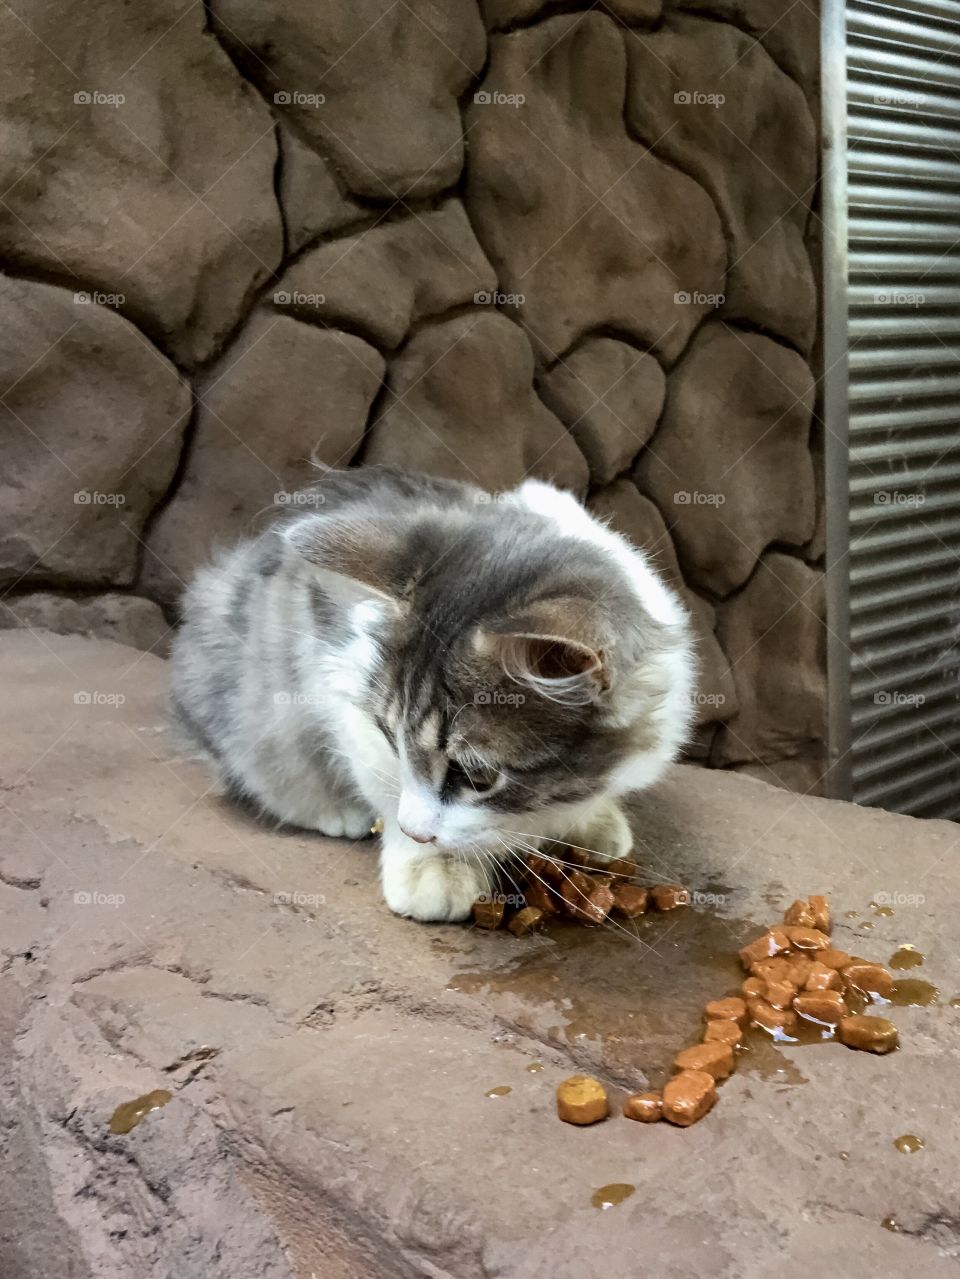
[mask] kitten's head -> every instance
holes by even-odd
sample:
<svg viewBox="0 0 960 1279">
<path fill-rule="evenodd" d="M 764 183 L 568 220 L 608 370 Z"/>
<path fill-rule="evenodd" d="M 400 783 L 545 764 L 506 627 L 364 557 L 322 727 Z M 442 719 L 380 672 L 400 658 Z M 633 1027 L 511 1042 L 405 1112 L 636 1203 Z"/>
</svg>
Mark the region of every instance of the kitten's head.
<svg viewBox="0 0 960 1279">
<path fill-rule="evenodd" d="M 365 705 L 396 758 L 400 824 L 412 838 L 448 849 L 516 843 L 525 835 L 543 834 L 567 808 L 572 822 L 578 807 L 602 793 L 621 793 L 651 782 L 682 745 L 690 719 L 692 662 L 687 615 L 639 554 L 588 515 L 573 499 L 547 486 L 528 484 L 497 505 L 478 500 L 469 489 L 461 505 L 369 511 L 360 506 L 341 515 L 305 518 L 289 535 L 299 554 L 321 570 L 322 588 L 337 597 L 373 639 Z"/>
</svg>

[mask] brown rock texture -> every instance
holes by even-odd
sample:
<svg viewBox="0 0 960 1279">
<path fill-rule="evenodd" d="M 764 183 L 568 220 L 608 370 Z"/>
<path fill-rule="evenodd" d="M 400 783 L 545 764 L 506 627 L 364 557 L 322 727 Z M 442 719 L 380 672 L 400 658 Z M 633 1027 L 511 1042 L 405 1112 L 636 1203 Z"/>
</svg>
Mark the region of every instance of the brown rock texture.
<svg viewBox="0 0 960 1279">
<path fill-rule="evenodd" d="M 314 479 L 311 462 L 346 466 L 362 442 L 367 413 L 381 383 L 385 363 L 378 352 L 360 338 L 332 329 L 320 329 L 266 308 L 255 312 L 235 344 L 199 385 L 195 429 L 180 486 L 149 532 L 144 569 L 145 590 L 159 599 L 171 603 L 214 548 L 254 531 L 256 517 Z"/>
<path fill-rule="evenodd" d="M 408 465 L 413 455 L 428 472 L 475 483 L 492 490 L 512 487 L 527 475 L 549 479 L 577 493 L 585 492 L 588 480 L 587 464 L 570 435 L 537 397 L 533 388 L 534 358 L 522 332 L 501 313 L 478 307 L 476 312 L 420 329 L 389 367 L 387 404 L 373 428 L 364 461 Z"/>
<path fill-rule="evenodd" d="M 718 637 L 731 662 L 738 693 L 739 711 L 721 733 L 717 758 L 724 763 L 775 761 L 822 752 L 825 735 L 825 608 L 822 575 L 792 556 L 772 552 L 764 556 L 747 585 L 719 608 Z"/>
<path fill-rule="evenodd" d="M 636 35 L 626 42 L 631 64 L 626 118 L 634 132 L 656 152 L 697 179 L 715 199 L 732 252 L 724 293 L 723 313 L 780 336 L 808 354 L 816 328 L 816 297 L 812 267 L 803 241 L 817 176 L 816 127 L 802 92 L 753 37 L 726 23 L 674 16 L 651 35 Z M 763 181 L 774 171 L 778 181 Z"/>
<path fill-rule="evenodd" d="M 0 599 L 0 629 L 48 630 L 58 634 L 79 634 L 130 646 L 162 657 L 167 655 L 173 634 L 159 605 L 144 597 L 114 592 L 76 598 L 49 592 L 29 592 Z"/>
<path fill-rule="evenodd" d="M 148 515 L 173 478 L 190 410 L 190 391 L 176 369 L 110 306 L 96 304 L 87 293 L 0 276 L 0 310 L 4 335 L 0 358 L 0 579 L 8 585 L 30 577 L 62 582 L 130 584 L 136 572 L 140 532 Z"/>
<path fill-rule="evenodd" d="M 814 477 L 808 442 L 814 394 L 814 379 L 805 361 L 793 351 L 765 337 L 714 322 L 701 328 L 671 376 L 662 425 L 637 465 L 637 481 L 663 511 L 671 512 L 673 536 L 687 580 L 716 595 L 725 596 L 747 580 L 765 546 L 772 542 L 801 546 L 812 536 L 815 516 Z"/>
<path fill-rule="evenodd" d="M 600 338 L 587 340 L 538 379 L 540 397 L 566 425 L 589 463 L 592 484 L 609 484 L 630 465 L 656 428 L 665 397 L 665 375 L 656 358 L 614 339 Z"/>
<path fill-rule="evenodd" d="M 4 144 L 0 151 L 0 253 L 20 271 L 55 277 L 68 288 L 122 296 L 121 311 L 146 330 L 179 363 L 192 364 L 210 357 L 240 319 L 253 290 L 270 276 L 281 259 L 281 220 L 271 187 L 277 147 L 269 111 L 205 32 L 203 7 L 186 8 L 176 0 L 129 6 L 121 0 L 91 0 L 81 17 L 48 0 L 21 17 L 10 7 L 0 11 L 0 37 L 5 65 L 18 68 L 0 84 L 0 110 Z"/>
<path fill-rule="evenodd" d="M 13 73 L 0 83 L 0 302 L 8 340 L 0 357 L 0 574 L 6 623 L 107 636 L 158 651 L 189 575 L 219 547 L 260 526 L 260 516 L 312 477 L 311 460 L 342 466 L 387 461 L 504 490 L 534 474 L 570 489 L 650 554 L 685 599 L 697 633 L 701 671 L 692 759 L 772 773 L 804 789 L 822 775 L 822 733 L 805 737 L 823 689 L 822 650 L 812 635 L 782 742 L 773 731 L 784 695 L 726 647 L 778 606 L 757 565 L 791 552 L 820 571 L 825 554 L 822 440 L 812 419 L 817 312 L 810 262 L 815 257 L 819 31 L 816 4 L 786 0 L 402 0 L 212 0 L 208 3 L 38 0 L 31 8 L 0 6 L 0 46 Z M 773 633 L 792 645 L 789 620 Z M 733 745 L 738 720 L 750 747 Z"/>
<path fill-rule="evenodd" d="M 960 991 L 960 963 L 950 927 L 960 910 L 955 826 L 794 795 L 727 773 L 680 766 L 633 812 L 645 873 L 720 892 L 664 917 L 651 912 L 629 925 L 648 948 L 613 928 L 578 929 L 561 943 L 448 925 L 418 925 L 389 915 L 379 898 L 374 848 L 257 826 L 213 794 L 201 765 L 181 759 L 164 731 L 165 663 L 106 642 L 47 635 L 48 652 L 23 632 L 0 639 L 0 1273 L 21 1279 L 255 1279 L 460 1277 L 638 1279 L 638 1248 L 662 1279 L 790 1275 L 815 1258 L 846 1279 L 906 1274 L 948 1279 L 956 1274 L 955 1190 L 960 1172 L 960 1136 L 944 1118 L 945 1085 L 960 1069 L 954 1012 L 945 1005 L 889 1010 L 902 1035 L 900 1051 L 880 1060 L 836 1044 L 771 1050 L 772 1071 L 738 1072 L 723 1085 L 715 1109 L 692 1132 L 629 1122 L 619 1112 L 624 1096 L 664 1085 L 679 1047 L 700 1037 L 704 1003 L 742 979 L 736 953 L 797 896 L 822 888 L 835 908 L 834 944 L 882 957 L 907 936 L 925 956 L 924 972 L 946 992 Z M 608 1088 L 615 1113 L 598 1129 L 576 1130 L 556 1119 L 555 1086 L 574 1073 L 592 1074 Z M 114 1108 L 163 1087 L 172 1099 L 125 1135 L 109 1131 Z M 918 902 L 859 932 L 865 904 L 886 891 Z M 590 1206 L 596 1189 L 621 1179 L 637 1186 L 632 1197 L 602 1213 Z M 892 1143 L 904 1131 L 924 1137 L 925 1150 L 905 1158 Z M 113 693 L 110 704 L 75 704 L 77 690 Z"/>
<path fill-rule="evenodd" d="M 515 310 L 542 361 L 555 362 L 579 336 L 597 325 L 619 328 L 670 360 L 677 357 L 710 304 L 701 300 L 682 306 L 674 299 L 694 293 L 699 297 L 721 293 L 726 256 L 717 210 L 702 187 L 628 136 L 622 119 L 627 67 L 622 35 L 610 18 L 595 13 L 556 17 L 510 35 L 492 37 L 489 71 L 465 116 L 471 149 L 467 188 L 468 209 L 482 245 L 498 271 L 504 294 L 517 300 Z"/>
<path fill-rule="evenodd" d="M 357 331 L 382 348 L 396 348 L 415 322 L 465 304 L 485 305 L 498 283 L 476 240 L 460 201 L 450 201 L 437 209 L 374 226 L 337 238 L 303 254 L 282 276 L 273 295 L 274 304 L 287 308 L 301 319 L 341 326 Z"/>
<path fill-rule="evenodd" d="M 379 0 L 338 0 L 318 7 L 314 0 L 212 0 L 213 29 L 247 75 L 315 148 L 333 157 L 351 192 L 380 199 L 429 194 L 454 183 L 464 162 L 458 98 L 483 65 L 485 46 L 483 27 L 474 0 L 449 0 L 439 7 L 428 0 L 408 0 L 392 6 Z"/>
</svg>

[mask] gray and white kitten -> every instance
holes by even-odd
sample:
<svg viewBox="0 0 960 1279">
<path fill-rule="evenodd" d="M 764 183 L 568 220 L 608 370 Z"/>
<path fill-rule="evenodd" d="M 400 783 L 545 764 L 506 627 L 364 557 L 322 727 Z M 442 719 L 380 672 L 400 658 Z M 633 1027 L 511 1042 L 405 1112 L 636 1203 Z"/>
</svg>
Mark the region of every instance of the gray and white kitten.
<svg viewBox="0 0 960 1279">
<path fill-rule="evenodd" d="M 689 729 L 695 669 L 690 625 L 680 601 L 655 573 L 644 554 L 595 519 L 569 494 L 534 480 L 496 498 L 467 485 L 380 467 L 328 473 L 263 534 L 240 544 L 198 574 L 187 594 L 173 661 L 173 706 L 180 725 L 213 761 L 227 790 L 281 822 L 357 840 L 382 816 L 382 886 L 391 910 L 423 921 L 464 919 L 478 895 L 492 888 L 498 863 L 546 838 L 564 838 L 605 858 L 627 854 L 633 839 L 617 799 L 652 783 L 681 747 Z"/>
</svg>

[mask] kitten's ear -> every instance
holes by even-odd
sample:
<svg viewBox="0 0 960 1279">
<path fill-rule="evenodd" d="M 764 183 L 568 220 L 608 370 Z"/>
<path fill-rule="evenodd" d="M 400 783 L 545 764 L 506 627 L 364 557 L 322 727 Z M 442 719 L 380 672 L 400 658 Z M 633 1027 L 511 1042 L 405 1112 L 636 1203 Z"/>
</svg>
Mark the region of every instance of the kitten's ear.
<svg viewBox="0 0 960 1279">
<path fill-rule="evenodd" d="M 558 598 L 539 602 L 479 632 L 476 643 L 480 650 L 497 659 L 508 677 L 517 682 L 528 684 L 546 698 L 564 705 L 587 705 L 611 687 L 611 675 L 606 653 L 599 641 L 583 600 Z"/>
<path fill-rule="evenodd" d="M 357 517 L 309 516 L 291 523 L 281 534 L 289 550 L 313 567 L 322 575 L 324 588 L 346 605 L 373 600 L 386 602 L 396 609 L 400 608 L 395 581 L 395 568 L 399 551 L 399 539 L 379 525 Z"/>
</svg>

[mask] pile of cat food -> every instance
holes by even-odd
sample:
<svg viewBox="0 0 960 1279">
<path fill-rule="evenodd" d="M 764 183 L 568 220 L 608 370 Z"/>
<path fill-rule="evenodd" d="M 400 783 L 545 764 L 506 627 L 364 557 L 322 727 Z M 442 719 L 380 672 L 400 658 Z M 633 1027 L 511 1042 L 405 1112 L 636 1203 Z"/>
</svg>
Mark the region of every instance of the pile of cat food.
<svg viewBox="0 0 960 1279">
<path fill-rule="evenodd" d="M 830 940 L 831 918 L 826 897 L 816 895 L 794 901 L 778 923 L 741 949 L 738 956 L 747 975 L 738 994 L 707 1002 L 701 1042 L 680 1051 L 674 1060 L 674 1074 L 661 1091 L 644 1091 L 628 1097 L 622 1109 L 625 1117 L 646 1123 L 664 1120 L 685 1128 L 707 1115 L 717 1101 L 717 1085 L 732 1074 L 747 1026 L 759 1027 L 783 1042 L 791 1042 L 802 1023 L 852 1048 L 885 1055 L 898 1047 L 898 1031 L 890 1020 L 864 1012 L 871 1002 L 890 999 L 895 982 L 888 968 L 834 948 Z M 648 889 L 631 882 L 637 866 L 624 859 L 593 869 L 576 849 L 566 851 L 563 862 L 534 855 L 527 859 L 523 907 L 509 915 L 502 899 L 483 899 L 474 906 L 474 920 L 487 929 L 505 925 L 517 936 L 525 936 L 553 915 L 597 925 L 613 913 L 635 919 L 649 908 L 669 910 L 688 904 L 691 896 L 679 885 L 661 885 Z M 602 1083 L 581 1073 L 563 1081 L 557 1088 L 557 1112 L 562 1121 L 588 1126 L 609 1116 L 610 1102 Z"/>
<path fill-rule="evenodd" d="M 689 892 L 677 884 L 661 884 L 648 888 L 635 883 L 636 864 L 628 859 L 614 859 L 599 867 L 590 867 L 586 853 L 576 848 L 564 848 L 562 859 L 533 854 L 528 857 L 520 871 L 523 906 L 510 910 L 503 895 L 481 897 L 472 907 L 473 920 L 480 928 L 495 929 L 505 925 L 515 936 L 524 936 L 536 930 L 551 917 L 560 916 L 588 925 L 599 926 L 611 915 L 634 920 L 649 910 L 669 911 L 689 903 Z"/>
</svg>

